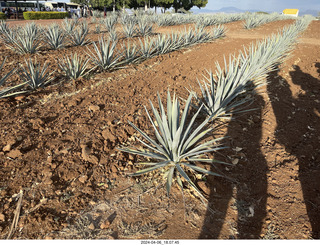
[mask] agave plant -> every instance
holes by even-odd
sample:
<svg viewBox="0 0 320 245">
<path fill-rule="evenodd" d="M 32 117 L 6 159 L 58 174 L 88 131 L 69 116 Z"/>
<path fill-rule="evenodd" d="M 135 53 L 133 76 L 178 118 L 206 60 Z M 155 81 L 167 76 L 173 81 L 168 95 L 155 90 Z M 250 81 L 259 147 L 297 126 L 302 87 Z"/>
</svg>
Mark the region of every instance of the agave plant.
<svg viewBox="0 0 320 245">
<path fill-rule="evenodd" d="M 32 23 L 30 23 L 14 31 L 12 31 L 6 32 L 6 36 L 7 42 L 5 43 L 7 47 L 20 54 L 24 54 L 29 53 L 33 54 L 34 53 L 40 48 L 42 40 L 42 33 L 41 31 L 36 24 Z"/>
<path fill-rule="evenodd" d="M 91 41 L 87 39 L 87 36 L 89 32 L 88 25 L 85 23 L 82 24 L 82 25 L 75 29 L 71 32 L 70 37 L 72 44 L 76 46 L 83 46 L 89 43 Z"/>
<path fill-rule="evenodd" d="M 96 24 L 95 27 L 94 33 L 96 34 L 100 34 L 101 32 L 101 28 L 100 24 Z"/>
<path fill-rule="evenodd" d="M 50 81 L 51 83 L 52 78 L 51 76 L 53 72 L 49 73 L 48 68 L 49 66 L 47 62 L 43 65 L 43 67 L 35 61 L 35 63 L 34 64 L 30 58 L 29 61 L 25 60 L 26 68 L 21 65 L 20 66 L 19 75 L 22 80 L 33 90 L 43 87 L 49 83 Z"/>
<path fill-rule="evenodd" d="M 7 81 L 14 71 L 14 69 L 12 70 L 6 74 L 7 75 L 1 77 L 0 80 L 0 86 L 1 86 Z M 5 63 L 6 59 L 6 57 L 5 57 L 1 65 L 0 66 L 0 71 L 1 71 Z"/>
<path fill-rule="evenodd" d="M 118 40 L 118 35 L 115 29 L 112 29 L 109 33 L 109 38 L 112 40 L 110 41 L 117 42 Z"/>
<path fill-rule="evenodd" d="M 104 24 L 108 32 L 111 32 L 114 28 L 117 22 L 117 16 L 109 16 L 111 17 L 107 17 L 104 21 Z"/>
<path fill-rule="evenodd" d="M 224 26 L 223 25 L 219 25 L 214 28 L 213 29 L 213 38 L 216 39 L 220 38 L 225 36 L 226 30 Z"/>
<path fill-rule="evenodd" d="M 241 59 L 235 59 L 230 58 L 229 65 L 226 70 L 222 70 L 218 64 L 216 78 L 211 71 L 210 76 L 203 81 L 198 83 L 201 91 L 201 96 L 199 96 L 194 92 L 189 93 L 194 96 L 197 101 L 196 109 L 202 107 L 203 112 L 204 112 L 214 120 L 217 118 L 230 119 L 231 116 L 237 112 L 243 112 L 243 110 L 240 106 L 248 102 L 252 97 L 249 95 L 237 100 L 241 95 L 248 94 L 249 90 L 246 90 L 249 82 L 253 76 L 253 70 L 251 74 L 246 71 L 247 65 L 240 66 Z"/>
<path fill-rule="evenodd" d="M 168 53 L 172 51 L 172 38 L 171 40 L 170 36 L 164 35 L 158 35 L 156 39 L 155 40 L 155 45 L 157 48 L 157 53 L 159 54 L 163 54 Z"/>
<path fill-rule="evenodd" d="M 119 61 L 122 57 L 122 55 L 120 54 L 116 54 L 116 47 L 117 43 L 115 42 L 111 42 L 110 38 L 106 41 L 102 36 L 100 39 L 99 37 L 99 46 L 95 45 L 97 44 L 93 42 L 94 52 L 93 52 L 88 48 L 90 58 L 96 66 L 103 70 L 108 70 L 114 68 L 118 65 L 119 65 Z"/>
<path fill-rule="evenodd" d="M 0 98 L 4 98 L 12 96 L 19 94 L 21 94 L 21 92 L 12 92 L 15 90 L 20 88 L 24 86 L 26 84 L 19 84 L 19 85 L 11 87 L 8 87 L 0 90 Z M 1 77 L 0 78 L 0 86 L 4 85 L 8 80 L 13 73 L 14 73 L 16 69 L 13 69 L 8 72 L 8 73 Z M 6 56 L 5 58 L 0 66 L 0 71 L 1 71 L 5 63 L 6 59 Z"/>
<path fill-rule="evenodd" d="M 59 25 L 55 24 L 51 24 L 44 33 L 44 36 L 46 41 L 51 48 L 56 50 L 57 49 L 64 47 L 65 41 L 66 36 L 63 30 L 59 28 Z"/>
<path fill-rule="evenodd" d="M 124 51 L 124 59 L 125 63 L 135 63 L 138 59 L 139 56 L 138 53 L 137 47 L 134 43 L 131 47 L 131 44 L 129 42 L 124 46 L 122 46 Z"/>
<path fill-rule="evenodd" d="M 62 26 L 65 31 L 67 34 L 71 34 L 74 30 L 78 24 L 78 19 L 72 18 L 71 20 L 67 19 L 64 19 L 63 23 L 62 21 Z"/>
<path fill-rule="evenodd" d="M 84 76 L 88 74 L 91 70 L 87 71 L 89 59 L 87 58 L 78 57 L 77 53 L 74 54 L 69 57 L 66 57 L 60 60 L 58 60 L 58 65 L 59 67 L 65 74 L 69 79 L 73 79 L 73 80 Z"/>
<path fill-rule="evenodd" d="M 143 42 L 141 39 L 139 39 L 140 43 L 140 53 L 143 58 L 147 59 L 152 57 L 157 54 L 157 46 L 156 48 L 154 39 L 149 38 L 145 38 Z"/>
<path fill-rule="evenodd" d="M 8 24 L 6 24 L 8 23 L 2 20 L 0 20 L 0 35 L 4 33 L 9 31 L 9 29 L 10 29 Z"/>
<path fill-rule="evenodd" d="M 10 44 L 16 40 L 17 38 L 15 37 L 19 34 L 18 33 L 17 29 L 13 28 L 11 28 L 5 29 L 4 27 L 3 32 L 1 32 L 0 39 L 6 44 Z"/>
<path fill-rule="evenodd" d="M 151 22 L 146 18 L 142 18 L 138 19 L 138 21 L 139 32 L 142 36 L 146 36 L 151 34 L 153 30 L 153 26 Z"/>
<path fill-rule="evenodd" d="M 298 24 L 284 29 L 282 33 L 278 34 L 259 42 L 255 45 L 250 46 L 249 50 L 243 50 L 237 58 L 230 57 L 228 65 L 225 60 L 225 66 L 223 70 L 218 63 L 216 77 L 211 73 L 207 80 L 199 84 L 202 96 L 198 96 L 195 92 L 191 92 L 198 102 L 198 109 L 201 105 L 204 110 L 212 119 L 220 117 L 226 118 L 230 118 L 231 114 L 247 111 L 244 105 L 253 100 L 252 94 L 255 93 L 256 89 L 265 84 L 265 78 L 268 73 L 276 68 L 291 51 L 299 32 L 304 28 L 300 29 Z"/>
<path fill-rule="evenodd" d="M 194 163 L 200 162 L 214 164 L 218 163 L 223 164 L 228 164 L 207 157 L 207 153 L 214 152 L 224 148 L 217 142 L 222 139 L 215 139 L 202 143 L 202 142 L 209 132 L 212 132 L 213 128 L 207 126 L 210 119 L 206 119 L 200 124 L 196 125 L 196 120 L 201 109 L 196 112 L 189 121 L 188 118 L 192 95 L 187 100 L 182 115 L 180 115 L 180 107 L 179 102 L 174 94 L 172 101 L 168 91 L 167 100 L 167 114 L 158 93 L 158 99 L 160 114 L 150 101 L 150 103 L 155 120 L 152 119 L 148 111 L 145 106 L 146 112 L 154 130 L 154 136 L 149 136 L 131 122 L 128 123 L 142 136 L 143 140 L 136 138 L 145 148 L 144 149 L 130 148 L 125 147 L 118 150 L 131 154 L 136 154 L 153 160 L 149 162 L 142 162 L 138 164 L 149 166 L 134 173 L 132 176 L 138 176 L 155 170 L 161 168 L 165 168 L 166 184 L 166 188 L 169 195 L 173 181 L 176 180 L 179 186 L 183 188 L 181 177 L 187 181 L 196 191 L 202 197 L 202 195 L 185 170 L 187 168 L 203 173 L 221 177 L 222 175 L 205 169 L 198 166 Z"/>
<path fill-rule="evenodd" d="M 92 10 L 93 17 L 98 18 L 102 18 L 103 16 L 103 12 L 98 10 L 94 10 L 93 12 Z"/>
<path fill-rule="evenodd" d="M 92 24 L 96 24 L 98 21 L 96 17 L 94 16 L 92 16 L 90 20 L 91 25 Z"/>
<path fill-rule="evenodd" d="M 129 38 L 133 37 L 136 33 L 135 23 L 133 22 L 128 22 L 127 24 L 123 25 L 123 31 L 126 37 Z"/>
</svg>

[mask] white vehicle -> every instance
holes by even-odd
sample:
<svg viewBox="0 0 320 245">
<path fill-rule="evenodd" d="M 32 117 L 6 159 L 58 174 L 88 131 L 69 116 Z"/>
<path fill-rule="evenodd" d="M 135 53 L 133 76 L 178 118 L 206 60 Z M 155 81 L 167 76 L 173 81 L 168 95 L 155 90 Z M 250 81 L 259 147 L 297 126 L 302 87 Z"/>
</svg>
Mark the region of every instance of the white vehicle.
<svg viewBox="0 0 320 245">
<path fill-rule="evenodd" d="M 46 2 L 44 3 L 45 7 L 47 7 L 51 10 L 55 9 L 56 10 L 63 7 L 65 10 L 65 12 L 68 8 L 73 9 L 77 9 L 79 5 L 80 6 L 82 5 L 75 3 L 56 2 Z"/>
</svg>

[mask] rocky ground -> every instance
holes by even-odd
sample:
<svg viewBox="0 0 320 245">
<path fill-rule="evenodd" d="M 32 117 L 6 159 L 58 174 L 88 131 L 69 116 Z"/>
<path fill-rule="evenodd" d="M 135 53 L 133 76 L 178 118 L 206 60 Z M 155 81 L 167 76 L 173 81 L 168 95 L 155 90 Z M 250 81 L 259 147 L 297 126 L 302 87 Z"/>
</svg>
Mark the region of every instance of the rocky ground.
<svg viewBox="0 0 320 245">
<path fill-rule="evenodd" d="M 320 136 L 320 21 L 313 21 L 302 35 L 294 50 L 280 67 L 268 77 L 268 84 L 257 97 L 252 107 L 256 110 L 236 118 L 221 128 L 218 134 L 229 136 L 223 143 L 230 147 L 215 157 L 231 162 L 236 166 L 221 170 L 236 181 L 232 182 L 219 178 L 198 179 L 197 184 L 209 201 L 210 211 L 190 189 L 186 188 L 183 197 L 178 188 L 173 188 L 171 195 L 167 196 L 164 187 L 156 176 L 134 178 L 127 175 L 136 169 L 135 164 L 138 158 L 121 152 L 116 148 L 126 144 L 134 144 L 134 130 L 127 124 L 128 119 L 149 133 L 151 126 L 146 116 L 143 106 L 150 108 L 149 100 L 156 104 L 157 91 L 164 99 L 168 90 L 184 98 L 189 94 L 185 88 L 190 86 L 197 89 L 197 78 L 201 79 L 208 70 L 215 70 L 215 62 L 222 63 L 225 55 L 235 54 L 252 43 L 279 31 L 285 26 L 292 24 L 293 20 L 286 20 L 266 24 L 253 30 L 244 30 L 241 22 L 225 24 L 228 31 L 225 38 L 161 56 L 112 72 L 97 73 L 89 78 L 65 82 L 56 65 L 56 59 L 75 52 L 84 53 L 84 48 L 67 47 L 61 51 L 42 50 L 31 57 L 36 57 L 39 62 L 49 61 L 51 70 L 56 70 L 54 84 L 29 95 L 0 100 L 0 238 L 5 239 L 9 234 L 15 215 L 19 216 L 14 233 L 9 235 L 13 239 L 193 239 L 240 239 L 311 239 L 320 237 Z M 15 54 L 1 43 L 1 57 L 8 56 L 4 72 L 14 67 L 28 57 Z M 157 29 L 159 33 L 183 28 L 183 26 Z M 97 40 L 98 34 L 91 34 L 92 40 Z M 10 25 L 24 24 L 13 20 Z M 51 23 L 47 21 L 38 21 L 42 24 Z"/>
</svg>

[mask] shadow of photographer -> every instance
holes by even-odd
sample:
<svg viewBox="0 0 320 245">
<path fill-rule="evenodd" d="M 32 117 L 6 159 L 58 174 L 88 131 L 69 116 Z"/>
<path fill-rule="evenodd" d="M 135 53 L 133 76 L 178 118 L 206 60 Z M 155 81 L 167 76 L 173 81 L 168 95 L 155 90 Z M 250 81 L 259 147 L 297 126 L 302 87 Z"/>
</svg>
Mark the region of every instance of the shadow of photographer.
<svg viewBox="0 0 320 245">
<path fill-rule="evenodd" d="M 299 66 L 294 66 L 294 70 L 289 72 L 291 78 L 294 85 L 302 87 L 297 93 L 293 93 L 290 84 L 285 79 L 277 76 L 277 72 L 271 75 L 272 79 L 267 88 L 269 96 L 275 96 L 278 98 L 271 101 L 277 124 L 275 135 L 277 141 L 284 146 L 287 152 L 296 157 L 299 167 L 298 174 L 298 178 L 301 184 L 302 192 L 308 215 L 312 228 L 312 236 L 315 240 L 320 238 L 320 122 L 320 80 L 308 74 L 303 72 Z M 320 75 L 320 63 L 316 63 L 315 65 Z M 281 86 L 275 86 L 278 81 L 281 81 Z"/>
<path fill-rule="evenodd" d="M 255 103 L 249 107 L 255 110 L 233 118 L 228 125 L 225 142 L 221 142 L 230 148 L 222 152 L 224 155 L 231 156 L 235 165 L 227 175 L 235 180 L 233 183 L 225 179 L 208 177 L 207 183 L 210 189 L 209 202 L 211 207 L 215 210 L 214 214 L 207 210 L 205 219 L 199 239 L 216 239 L 220 238 L 227 239 L 259 239 L 263 222 L 266 215 L 267 185 L 267 163 L 260 149 L 260 143 L 262 132 L 261 109 L 264 105 L 264 101 L 261 95 L 255 95 Z M 235 223 L 225 218 L 231 216 L 230 212 L 237 216 Z M 223 161 L 227 160 L 217 154 L 216 159 Z M 230 234 L 229 237 L 221 236 L 223 234 Z M 226 169 L 220 169 L 225 173 Z M 227 209 L 231 206 L 231 211 Z M 232 209 L 237 211 L 233 213 Z"/>
</svg>

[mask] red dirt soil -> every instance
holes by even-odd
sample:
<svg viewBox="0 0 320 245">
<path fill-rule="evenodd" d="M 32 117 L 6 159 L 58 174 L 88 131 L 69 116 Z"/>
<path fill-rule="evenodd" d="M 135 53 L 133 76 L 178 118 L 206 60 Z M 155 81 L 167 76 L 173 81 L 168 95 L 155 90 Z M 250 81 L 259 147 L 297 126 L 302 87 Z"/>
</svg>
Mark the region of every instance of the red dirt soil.
<svg viewBox="0 0 320 245">
<path fill-rule="evenodd" d="M 222 143 L 230 147 L 215 157 L 235 163 L 233 168 L 221 169 L 225 174 L 235 179 L 234 184 L 224 179 L 209 177 L 205 180 L 198 180 L 197 184 L 209 200 L 209 205 L 215 212 L 209 212 L 191 190 L 187 188 L 183 198 L 178 188 L 174 188 L 169 198 L 156 177 L 148 176 L 136 179 L 126 175 L 135 169 L 134 164 L 139 158 L 120 152 L 115 148 L 125 144 L 134 144 L 135 131 L 127 124 L 128 119 L 147 132 L 152 133 L 143 105 L 150 109 L 149 100 L 156 104 L 157 91 L 164 100 L 168 90 L 183 98 L 188 96 L 187 87 L 198 89 L 197 78 L 201 79 L 207 70 L 215 70 L 215 62 L 223 63 L 223 59 L 256 41 L 277 32 L 285 26 L 292 24 L 293 20 L 286 20 L 266 24 L 250 31 L 243 29 L 241 22 L 225 24 L 228 30 L 226 37 L 215 41 L 150 59 L 138 65 L 131 65 L 118 71 L 98 73 L 87 79 L 58 83 L 24 97 L 0 101 L 1 136 L 0 145 L 0 240 L 7 237 L 13 220 L 17 204 L 16 194 L 23 190 L 22 203 L 18 225 L 11 239 L 197 239 L 201 238 L 210 239 L 303 239 L 320 238 L 320 123 L 320 21 L 313 21 L 302 35 L 294 50 L 280 67 L 268 77 L 268 85 L 252 105 L 256 110 L 236 118 L 220 130 L 217 134 L 231 136 Z M 29 57 L 36 57 L 39 62 L 50 61 L 52 71 L 57 68 L 56 59 L 75 52 L 82 52 L 85 48 L 70 47 L 57 51 L 40 50 L 37 54 L 20 56 L 5 48 L 1 43 L 2 57 L 8 56 L 5 70 Z M 157 32 L 167 32 L 181 27 L 159 28 Z M 63 80 L 57 69 L 55 82 Z M 92 40 L 97 40 L 98 35 L 91 34 Z M 52 22 L 39 21 L 44 25 Z"/>
</svg>

